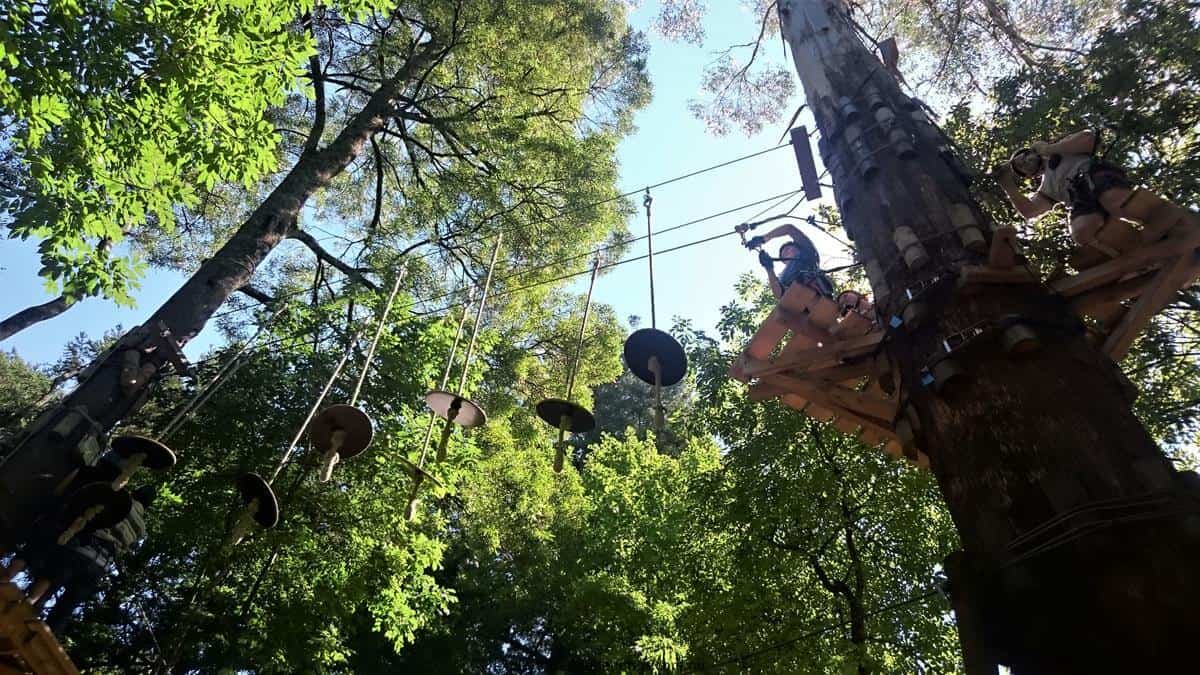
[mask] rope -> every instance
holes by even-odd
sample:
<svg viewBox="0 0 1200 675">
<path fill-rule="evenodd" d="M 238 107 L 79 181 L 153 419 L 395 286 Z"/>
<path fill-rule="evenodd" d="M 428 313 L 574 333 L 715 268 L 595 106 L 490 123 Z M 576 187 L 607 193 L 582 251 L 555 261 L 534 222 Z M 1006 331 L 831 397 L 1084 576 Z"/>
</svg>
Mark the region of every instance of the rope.
<svg viewBox="0 0 1200 675">
<path fill-rule="evenodd" d="M 468 290 L 467 302 L 462 308 L 461 316 L 457 326 L 455 337 L 441 378 L 439 382 L 438 388 L 444 390 L 447 385 L 466 321 L 468 307 L 473 300 L 474 290 Z M 418 466 L 423 468 L 426 460 L 430 441 L 437 417 L 435 413 L 430 412 L 426 433 L 422 445 L 422 450 Z"/>
<path fill-rule="evenodd" d="M 248 359 L 243 358 L 258 339 L 284 312 L 284 307 L 279 307 L 266 323 L 262 325 L 228 362 L 226 362 L 210 382 L 199 390 L 195 396 L 184 405 L 159 433 L 158 440 L 164 442 L 188 419 L 201 408 L 224 383 L 227 379 L 232 377 Z"/>
<path fill-rule="evenodd" d="M 653 252 L 651 210 L 653 199 L 651 196 L 649 187 L 647 186 L 643 200 L 643 205 L 646 213 L 647 233 L 646 237 L 648 252 L 649 284 L 651 312 L 651 327 L 656 329 L 656 315 Z"/>
<path fill-rule="evenodd" d="M 774 152 L 783 148 L 790 147 L 790 142 L 781 144 L 651 184 L 644 189 L 653 189 L 666 186 Z M 625 192 L 572 209 L 561 210 L 552 215 L 533 220 L 510 228 L 498 229 L 495 234 L 503 232 L 515 233 L 535 225 L 550 223 L 567 216 L 633 196 L 639 193 L 642 189 Z M 253 306 L 229 309 L 215 314 L 211 318 L 218 318 L 232 314 L 252 310 Z M 277 301 L 309 293 L 309 289 L 303 289 L 275 296 Z M 491 234 L 462 242 L 463 246 L 485 241 L 493 236 Z M 468 231 L 464 229 L 456 231 L 451 231 L 436 241 L 453 238 Z M 437 255 L 437 250 L 417 256 L 418 261 Z M 348 284 L 354 280 L 348 278 L 344 278 L 337 283 Z"/>
<path fill-rule="evenodd" d="M 323 389 L 314 401 L 306 417 L 273 471 L 268 483 L 273 485 L 290 458 L 327 395 L 341 373 L 353 350 L 354 345 L 362 334 L 365 327 L 359 329 L 350 340 L 344 353 L 325 384 Z"/>
<path fill-rule="evenodd" d="M 475 348 L 484 310 L 486 306 L 496 264 L 502 241 L 502 234 L 496 238 L 478 306 L 461 374 L 457 394 L 462 395 L 465 391 L 466 383 Z"/>
<path fill-rule="evenodd" d="M 403 267 L 397 275 L 385 305 L 384 309 L 377 322 L 376 330 L 364 361 L 362 370 L 349 401 L 349 405 L 354 406 L 357 400 L 364 382 L 371 367 L 376 349 L 387 320 L 392 308 L 393 303 L 405 275 Z"/>
<path fill-rule="evenodd" d="M 600 265 L 600 260 L 598 256 L 594 261 L 585 304 L 585 308 L 576 343 L 576 350 L 569 375 L 565 400 L 571 401 L 574 386 L 582 353 L 586 328 L 590 313 L 594 288 Z"/>
</svg>

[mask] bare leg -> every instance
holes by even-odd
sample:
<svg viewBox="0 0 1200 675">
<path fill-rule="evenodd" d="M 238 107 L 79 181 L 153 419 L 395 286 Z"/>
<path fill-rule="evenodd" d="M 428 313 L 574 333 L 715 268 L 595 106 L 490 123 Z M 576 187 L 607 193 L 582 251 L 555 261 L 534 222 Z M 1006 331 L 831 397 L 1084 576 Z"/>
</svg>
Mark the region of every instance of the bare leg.
<svg viewBox="0 0 1200 675">
<path fill-rule="evenodd" d="M 1105 211 L 1114 216 L 1138 222 L 1144 222 L 1145 213 L 1135 213 L 1136 209 L 1128 209 L 1132 190 L 1118 187 L 1114 187 L 1104 191 L 1098 196 L 1098 200 Z"/>
<path fill-rule="evenodd" d="M 1099 213 L 1089 213 L 1072 218 L 1069 225 L 1070 232 L 1073 239 L 1079 246 L 1096 246 L 1096 237 L 1104 223 L 1104 215 Z M 1115 258 L 1116 253 L 1101 248 L 1100 250 Z"/>
</svg>

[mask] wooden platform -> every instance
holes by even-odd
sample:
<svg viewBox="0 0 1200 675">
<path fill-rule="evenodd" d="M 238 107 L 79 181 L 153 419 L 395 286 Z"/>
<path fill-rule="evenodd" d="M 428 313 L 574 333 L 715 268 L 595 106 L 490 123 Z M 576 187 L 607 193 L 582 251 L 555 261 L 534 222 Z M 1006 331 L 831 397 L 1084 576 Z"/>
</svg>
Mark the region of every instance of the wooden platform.
<svg viewBox="0 0 1200 675">
<path fill-rule="evenodd" d="M 1124 358 L 1138 335 L 1147 327 L 1154 315 L 1163 310 L 1174 298 L 1177 292 L 1200 277 L 1200 218 L 1185 209 L 1171 205 L 1174 209 L 1165 225 L 1161 220 L 1140 230 L 1124 220 L 1110 219 L 1103 230 L 1113 245 L 1106 245 L 1107 252 L 1088 247 L 1077 251 L 1072 261 L 1079 273 L 1051 281 L 1049 285 L 1054 292 L 1070 300 L 1073 308 L 1080 316 L 1092 318 L 1092 334 L 1105 352 L 1116 362 Z"/>
<path fill-rule="evenodd" d="M 758 402 L 778 397 L 783 403 L 866 443 L 927 468 L 929 459 L 914 446 L 911 424 L 900 415 L 899 399 L 894 389 L 880 385 L 890 366 L 880 350 L 885 332 L 869 308 L 849 309 L 801 284 L 792 284 L 730 369 L 730 376 L 750 385 L 750 397 Z M 1069 300 L 1077 315 L 1091 319 L 1089 329 L 1096 342 L 1115 361 L 1122 359 L 1156 313 L 1168 305 L 1179 291 L 1200 277 L 1200 216 L 1148 193 L 1135 193 L 1129 207 L 1146 217 L 1144 228 L 1111 217 L 1097 236 L 1095 245 L 1077 251 L 1070 262 L 1078 273 L 1046 282 L 1051 291 Z M 969 293 L 1002 284 L 1032 284 L 1040 282 L 1019 262 L 1016 232 L 1009 227 L 994 231 L 986 263 L 958 270 L 958 293 Z"/>
<path fill-rule="evenodd" d="M 41 675 L 78 675 L 78 671 L 46 624 L 39 619 L 36 612 L 26 599 L 24 592 L 14 583 L 6 582 L 0 585 L 0 675 L 8 675 L 34 673 Z"/>
<path fill-rule="evenodd" d="M 887 361 L 878 353 L 884 334 L 883 327 L 864 311 L 843 308 L 836 302 L 801 284 L 792 284 L 730 369 L 730 376 L 750 384 L 750 397 L 758 401 L 779 397 L 783 403 L 858 439 L 869 446 L 879 446 L 889 453 L 927 467 L 928 459 L 921 453 L 901 442 L 892 425 L 899 412 L 898 397 L 885 391 L 878 380 L 887 370 Z"/>
</svg>

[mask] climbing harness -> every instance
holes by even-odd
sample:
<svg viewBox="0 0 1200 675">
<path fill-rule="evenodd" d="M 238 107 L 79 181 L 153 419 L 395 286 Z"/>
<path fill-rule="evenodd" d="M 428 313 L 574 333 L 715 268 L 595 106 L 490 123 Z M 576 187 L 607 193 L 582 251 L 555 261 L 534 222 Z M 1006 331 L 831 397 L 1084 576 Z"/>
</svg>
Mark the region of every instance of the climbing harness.
<svg viewBox="0 0 1200 675">
<path fill-rule="evenodd" d="M 593 263 L 585 305 L 576 343 L 575 353 L 570 367 L 564 399 L 547 398 L 536 405 L 536 411 L 539 418 L 559 431 L 555 446 L 556 454 L 553 467 L 556 473 L 562 471 L 567 448 L 566 433 L 585 433 L 594 429 L 596 424 L 593 414 L 581 405 L 572 401 L 572 395 L 581 357 L 585 332 L 590 312 L 595 283 L 600 266 L 600 259 L 598 255 Z"/>
</svg>

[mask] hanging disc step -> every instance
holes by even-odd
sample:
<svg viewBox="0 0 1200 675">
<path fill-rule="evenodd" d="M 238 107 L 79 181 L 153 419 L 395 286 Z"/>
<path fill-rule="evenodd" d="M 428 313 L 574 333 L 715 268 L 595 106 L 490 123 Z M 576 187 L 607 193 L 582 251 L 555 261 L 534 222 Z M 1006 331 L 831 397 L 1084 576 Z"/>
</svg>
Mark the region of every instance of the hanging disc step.
<svg viewBox="0 0 1200 675">
<path fill-rule="evenodd" d="M 114 526 L 126 518 L 132 510 L 132 498 L 128 490 L 114 490 L 108 482 L 94 482 L 82 486 L 69 497 L 64 510 L 64 518 L 67 523 L 83 517 L 93 506 L 102 508 L 78 528 L 76 533 L 89 532 Z"/>
<path fill-rule="evenodd" d="M 454 393 L 439 390 L 435 390 L 428 393 L 425 398 L 426 403 L 431 410 L 440 417 L 460 426 L 470 428 L 481 426 L 487 422 L 486 412 L 477 404 Z"/>
<path fill-rule="evenodd" d="M 156 440 L 146 437 L 134 435 L 123 435 L 113 439 L 111 443 L 111 449 L 125 460 L 129 460 L 138 455 L 143 455 L 141 465 L 151 470 L 163 470 L 173 467 L 177 460 L 175 453 L 166 446 Z"/>
<path fill-rule="evenodd" d="M 236 487 L 244 504 L 248 506 L 254 499 L 258 499 L 258 505 L 253 515 L 254 521 L 264 528 L 274 527 L 279 521 L 279 507 L 277 499 L 269 483 L 256 473 L 246 473 L 237 478 Z"/>
<path fill-rule="evenodd" d="M 645 328 L 634 332 L 625 342 L 623 352 L 626 363 L 632 372 L 642 381 L 653 385 L 656 377 L 650 367 L 650 359 L 656 356 L 660 369 L 660 385 L 671 386 L 681 381 L 687 372 L 687 357 L 681 345 L 670 335 L 663 331 L 652 328 Z"/>
<path fill-rule="evenodd" d="M 563 430 L 573 433 L 584 433 L 595 429 L 596 425 L 595 419 L 591 412 L 576 403 L 559 399 L 546 399 L 536 404 L 536 410 L 538 417 L 549 425 L 557 429 L 561 426 L 565 417 L 567 425 Z"/>
<path fill-rule="evenodd" d="M 332 433 L 340 429 L 346 433 L 337 454 L 343 459 L 349 458 L 361 453 L 370 445 L 373 437 L 373 426 L 370 417 L 358 407 L 342 404 L 338 404 L 329 407 L 320 412 L 312 422 L 310 428 L 310 437 L 314 445 L 319 451 L 324 452 L 332 446 Z"/>
</svg>

